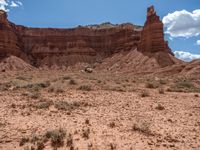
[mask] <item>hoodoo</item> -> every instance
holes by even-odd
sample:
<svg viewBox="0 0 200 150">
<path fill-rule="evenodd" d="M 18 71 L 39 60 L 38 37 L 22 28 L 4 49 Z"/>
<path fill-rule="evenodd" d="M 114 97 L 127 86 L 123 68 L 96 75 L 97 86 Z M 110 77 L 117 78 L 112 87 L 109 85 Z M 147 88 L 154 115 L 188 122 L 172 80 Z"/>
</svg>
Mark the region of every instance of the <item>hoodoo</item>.
<svg viewBox="0 0 200 150">
<path fill-rule="evenodd" d="M 157 16 L 155 9 L 154 11 L 154 6 L 152 6 L 147 9 L 147 19 L 145 23 L 144 27 L 141 34 L 141 42 L 139 46 L 139 50 L 142 52 L 146 52 L 151 53 L 160 52 L 160 51 L 169 53 L 173 55 L 173 54 L 171 50 L 168 46 L 168 42 L 165 41 L 164 38 L 163 24 L 159 16 Z"/>
</svg>

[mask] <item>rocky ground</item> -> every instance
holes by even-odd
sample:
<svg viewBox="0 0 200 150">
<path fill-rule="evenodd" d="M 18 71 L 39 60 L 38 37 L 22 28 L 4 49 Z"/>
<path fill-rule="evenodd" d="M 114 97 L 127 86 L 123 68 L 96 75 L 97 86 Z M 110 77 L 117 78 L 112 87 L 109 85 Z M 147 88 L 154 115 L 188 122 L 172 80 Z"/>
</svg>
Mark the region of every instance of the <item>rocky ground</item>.
<svg viewBox="0 0 200 150">
<path fill-rule="evenodd" d="M 5 72 L 0 74 L 0 149 L 5 150 L 49 150 L 53 149 L 86 150 L 153 150 L 157 149 L 190 150 L 200 150 L 200 78 L 173 77 L 137 76 L 132 75 L 101 73 L 97 72 L 89 73 L 82 71 L 72 73 L 59 71 L 31 71 L 29 72 Z"/>
</svg>

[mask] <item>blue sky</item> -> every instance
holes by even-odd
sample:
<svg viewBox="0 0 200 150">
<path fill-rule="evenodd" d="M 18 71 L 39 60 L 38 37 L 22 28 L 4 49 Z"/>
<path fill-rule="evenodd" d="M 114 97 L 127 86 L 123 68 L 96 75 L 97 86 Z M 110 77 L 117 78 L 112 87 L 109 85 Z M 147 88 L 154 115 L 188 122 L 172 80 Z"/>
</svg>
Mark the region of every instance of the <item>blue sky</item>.
<svg viewBox="0 0 200 150">
<path fill-rule="evenodd" d="M 166 22 L 165 31 L 170 31 L 165 35 L 167 41 L 168 39 L 169 44 L 173 51 L 177 51 L 190 52 L 192 56 L 192 54 L 198 54 L 200 58 L 200 45 L 197 44 L 200 39 L 200 13 L 192 12 L 195 10 L 200 10 L 200 0 L 142 0 L 75 0 L 14 0 L 12 1 L 18 5 L 12 5 L 15 7 L 11 7 L 12 0 L 0 0 L 0 4 L 4 1 L 8 3 L 4 7 L 9 10 L 9 20 L 17 24 L 33 27 L 50 27 L 65 28 L 74 27 L 80 25 L 97 24 L 105 22 L 118 23 L 122 23 L 129 22 L 134 24 L 143 25 L 146 17 L 146 10 L 149 5 L 154 5 L 157 11 L 157 13 L 161 18 L 166 17 L 165 22 Z M 172 13 L 172 16 L 168 16 L 167 17 L 168 13 Z M 178 16 L 174 13 L 176 11 L 178 11 Z M 194 23 L 190 22 L 191 18 Z M 178 30 L 183 28 L 185 30 Z M 191 32 L 187 31 L 189 28 Z M 185 12 L 181 11 L 185 9 Z M 22 3 L 17 3 L 20 1 Z"/>
</svg>

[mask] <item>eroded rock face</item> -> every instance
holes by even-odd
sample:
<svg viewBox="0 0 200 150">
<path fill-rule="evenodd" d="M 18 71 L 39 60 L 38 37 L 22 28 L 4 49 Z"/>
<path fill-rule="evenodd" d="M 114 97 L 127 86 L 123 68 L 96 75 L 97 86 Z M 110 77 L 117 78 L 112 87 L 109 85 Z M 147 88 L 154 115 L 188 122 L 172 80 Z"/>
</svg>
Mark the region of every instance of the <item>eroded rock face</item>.
<svg viewBox="0 0 200 150">
<path fill-rule="evenodd" d="M 6 12 L 0 10 L 0 57 L 4 57 L 10 54 L 17 56 L 20 56 L 21 52 L 21 50 L 18 39 L 17 34 L 16 36 L 14 29 L 13 31 L 12 24 L 7 20 L 7 16 Z"/>
<path fill-rule="evenodd" d="M 99 61 L 116 53 L 126 51 L 137 50 L 143 53 L 150 53 L 152 57 L 154 53 L 160 52 L 172 53 L 168 45 L 164 40 L 163 25 L 159 18 L 156 14 L 154 7 L 149 7 L 147 13 L 147 20 L 143 29 L 140 27 L 135 26 L 131 24 L 126 24 L 111 26 L 113 25 L 93 26 L 79 27 L 71 29 L 39 28 L 30 28 L 13 24 L 7 20 L 7 15 L 4 11 L 0 11 L 0 56 L 4 57 L 8 55 L 13 55 L 25 59 L 35 66 L 66 66 L 73 65 L 78 62 L 82 62 L 93 63 Z"/>
<path fill-rule="evenodd" d="M 133 25 L 125 24 L 117 26 L 113 27 L 96 29 L 88 27 L 80 27 L 72 29 L 46 29 L 32 28 L 28 28 L 21 26 L 16 26 L 16 31 L 22 42 L 24 51 L 28 54 L 35 63 L 35 64 L 39 66 L 43 64 L 50 65 L 56 64 L 59 65 L 71 65 L 77 62 L 93 62 L 99 59 L 104 58 L 113 54 L 117 52 L 124 51 L 128 51 L 135 47 L 136 49 L 140 40 L 140 31 L 134 29 Z"/>
<path fill-rule="evenodd" d="M 152 6 L 147 9 L 147 19 L 145 23 L 144 27 L 142 31 L 141 38 L 141 42 L 139 46 L 139 50 L 142 52 L 152 53 L 159 52 L 164 52 L 169 53 L 173 55 L 170 48 L 168 46 L 168 42 L 165 41 L 164 38 L 163 24 L 159 17 L 156 13 L 154 9 L 154 6 Z"/>
</svg>

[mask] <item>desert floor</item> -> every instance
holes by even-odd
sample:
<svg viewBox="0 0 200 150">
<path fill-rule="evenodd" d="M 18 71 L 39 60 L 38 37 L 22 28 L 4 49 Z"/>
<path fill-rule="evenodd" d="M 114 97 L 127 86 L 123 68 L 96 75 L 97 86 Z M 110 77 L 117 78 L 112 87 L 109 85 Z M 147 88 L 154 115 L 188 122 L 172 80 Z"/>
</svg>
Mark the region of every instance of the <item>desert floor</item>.
<svg viewBox="0 0 200 150">
<path fill-rule="evenodd" d="M 62 71 L 24 71 L 22 72 L 6 72 L 0 74 L 0 149 L 5 150 L 49 150 L 53 149 L 66 150 L 116 150 L 163 150 L 167 149 L 180 150 L 200 150 L 200 79 L 192 77 L 163 77 L 115 74 L 97 72 L 89 73 L 74 71 L 73 73 Z"/>
</svg>

